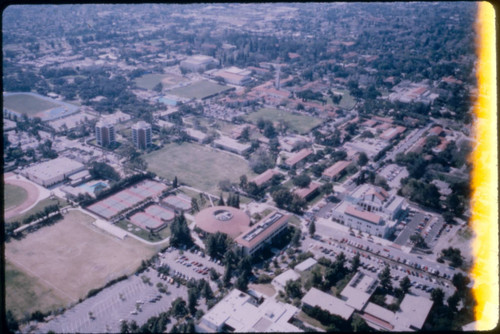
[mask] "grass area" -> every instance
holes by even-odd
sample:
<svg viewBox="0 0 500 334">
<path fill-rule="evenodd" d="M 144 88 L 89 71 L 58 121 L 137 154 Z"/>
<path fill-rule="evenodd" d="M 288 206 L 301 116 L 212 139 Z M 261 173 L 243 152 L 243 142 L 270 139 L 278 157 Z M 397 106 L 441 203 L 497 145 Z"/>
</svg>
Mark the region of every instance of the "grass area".
<svg viewBox="0 0 500 334">
<path fill-rule="evenodd" d="M 219 192 L 218 187 L 218 182 L 227 178 L 232 182 L 239 182 L 239 177 L 244 174 L 250 179 L 256 175 L 250 170 L 247 161 L 234 155 L 196 144 L 190 143 L 185 143 L 179 144 L 173 143 L 167 145 L 162 149 L 146 154 L 143 156 L 148 164 L 148 170 L 155 173 L 160 176 L 168 179 L 172 179 L 176 176 L 180 182 L 197 188 L 201 190 L 217 194 Z"/>
<path fill-rule="evenodd" d="M 39 112 L 49 109 L 58 107 L 59 105 L 55 103 L 37 97 L 29 94 L 17 94 L 13 95 L 4 96 L 4 107 L 11 109 L 15 111 L 29 115 L 34 115 Z"/>
<path fill-rule="evenodd" d="M 301 222 L 299 218 L 295 215 L 291 215 L 290 220 L 289 218 L 289 223 L 299 228 L 301 227 Z"/>
<path fill-rule="evenodd" d="M 157 84 L 161 82 L 165 75 L 161 74 L 146 74 L 140 77 L 139 77 L 134 80 L 137 86 L 144 89 L 152 90 Z"/>
<path fill-rule="evenodd" d="M 326 331 L 326 326 L 322 325 L 319 321 L 309 316 L 305 313 L 302 311 L 300 311 L 296 317 L 298 319 L 306 323 L 311 325 L 322 329 Z"/>
<path fill-rule="evenodd" d="M 127 220 L 121 220 L 114 225 L 117 226 L 147 241 L 155 242 L 163 240 L 171 235 L 170 229 L 168 226 L 164 228 L 158 232 L 154 235 L 150 235 L 149 231 L 143 229 L 138 226 Z M 132 227 L 132 230 L 127 230 Z M 129 225 L 133 225 L 130 228 Z"/>
<path fill-rule="evenodd" d="M 348 90 L 342 90 L 336 89 L 331 91 L 335 92 L 334 93 L 343 95 L 342 96 L 342 98 L 340 102 L 336 106 L 340 107 L 341 108 L 349 110 L 353 108 L 355 106 L 356 102 L 353 96 L 351 96 Z M 330 101 L 333 106 L 333 101 L 332 103 L 330 98 L 329 103 Z"/>
<path fill-rule="evenodd" d="M 315 127 L 324 122 L 320 119 L 315 117 L 309 116 L 293 113 L 271 108 L 264 108 L 256 112 L 251 113 L 245 116 L 246 120 L 255 124 L 257 124 L 257 121 L 261 118 L 273 122 L 277 122 L 281 120 L 285 121 L 288 124 L 291 131 L 296 133 L 305 134 L 311 131 Z"/>
<path fill-rule="evenodd" d="M 54 199 L 47 198 L 42 200 L 35 205 L 34 207 L 27 211 L 19 215 L 10 218 L 5 222 L 7 223 L 11 223 L 17 221 L 21 223 L 25 219 L 29 217 L 29 216 L 45 209 L 46 206 L 57 204 L 61 207 L 68 205 L 67 201 L 56 196 L 55 195 Z"/>
<path fill-rule="evenodd" d="M 15 185 L 9 184 L 4 184 L 4 209 L 7 210 L 15 207 L 21 204 L 26 200 L 28 195 L 27 191 L 23 188 Z"/>
<path fill-rule="evenodd" d="M 191 98 L 202 99 L 210 96 L 216 94 L 232 89 L 234 89 L 230 87 L 221 85 L 211 82 L 207 80 L 201 80 L 184 87 L 180 87 L 172 89 L 169 93 L 170 94 L 185 98 Z"/>
<path fill-rule="evenodd" d="M 25 314 L 30 314 L 38 310 L 44 310 L 55 309 L 66 306 L 72 300 L 54 293 L 54 289 L 41 284 L 38 279 L 24 272 L 9 261 L 5 261 L 5 302 L 6 310 L 10 310 L 18 320 L 22 320 Z"/>
<path fill-rule="evenodd" d="M 73 210 L 64 216 L 63 220 L 53 225 L 45 227 L 33 233 L 28 234 L 25 238 L 5 244 L 5 261 L 12 264 L 18 269 L 10 271 L 9 277 L 6 281 L 7 298 L 6 303 L 12 307 L 19 304 L 19 310 L 25 306 L 37 308 L 44 312 L 52 310 L 52 306 L 62 302 L 65 307 L 69 302 L 76 302 L 87 295 L 88 291 L 102 286 L 112 279 L 135 272 L 142 260 L 148 259 L 158 251 L 164 244 L 154 247 L 148 246 L 137 240 L 130 238 L 119 240 L 91 224 L 95 219 L 80 211 Z M 32 287 L 19 295 L 15 292 L 27 286 Z M 24 274 L 20 276 L 17 272 Z"/>
</svg>

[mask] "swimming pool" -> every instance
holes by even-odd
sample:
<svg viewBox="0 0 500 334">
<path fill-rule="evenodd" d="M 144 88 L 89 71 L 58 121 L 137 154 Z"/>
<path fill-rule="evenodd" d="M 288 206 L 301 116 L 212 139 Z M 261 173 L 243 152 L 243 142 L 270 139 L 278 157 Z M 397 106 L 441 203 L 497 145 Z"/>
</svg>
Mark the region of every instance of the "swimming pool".
<svg viewBox="0 0 500 334">
<path fill-rule="evenodd" d="M 169 105 L 173 106 L 177 105 L 177 101 L 176 100 L 164 97 L 162 97 L 158 99 L 158 101 L 167 105 Z"/>
<path fill-rule="evenodd" d="M 87 192 L 91 194 L 94 194 L 96 191 L 97 190 L 106 188 L 108 185 L 106 182 L 102 181 L 92 181 L 94 182 L 90 182 L 79 185 L 78 187 L 81 188 Z"/>
</svg>

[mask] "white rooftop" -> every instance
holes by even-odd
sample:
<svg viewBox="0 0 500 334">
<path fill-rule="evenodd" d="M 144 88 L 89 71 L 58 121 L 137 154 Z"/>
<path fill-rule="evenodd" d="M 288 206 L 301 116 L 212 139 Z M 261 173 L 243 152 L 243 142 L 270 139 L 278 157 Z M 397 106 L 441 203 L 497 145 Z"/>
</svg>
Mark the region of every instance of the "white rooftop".
<svg viewBox="0 0 500 334">
<path fill-rule="evenodd" d="M 302 272 L 307 270 L 309 269 L 317 263 L 317 261 L 313 258 L 311 257 L 298 264 L 294 267 L 294 270 L 298 272 Z"/>
<path fill-rule="evenodd" d="M 359 311 L 364 307 L 375 290 L 376 286 L 378 285 L 378 281 L 376 279 L 362 273 L 358 272 L 341 292 L 341 296 L 345 298 L 346 304 L 350 306 Z"/>
<path fill-rule="evenodd" d="M 236 289 L 234 289 L 216 305 L 203 316 L 200 322 L 200 326 L 205 330 L 212 332 L 220 331 L 224 325 L 232 327 L 235 332 L 301 332 L 300 329 L 288 323 L 291 317 L 297 313 L 298 309 L 291 305 L 282 303 L 270 298 L 267 299 L 259 306 L 251 296 Z"/>
<path fill-rule="evenodd" d="M 403 300 L 400 305 L 400 310 L 402 311 L 396 313 L 396 323 L 403 325 L 410 325 L 418 329 L 421 329 L 424 323 L 433 304 L 433 301 L 425 297 L 406 294 Z"/>
<path fill-rule="evenodd" d="M 300 276 L 299 274 L 292 269 L 290 269 L 275 277 L 272 281 L 273 285 L 274 285 L 279 289 L 283 289 L 285 286 L 287 281 L 290 280 L 296 280 L 301 277 Z"/>
<path fill-rule="evenodd" d="M 70 159 L 66 157 L 58 157 L 58 158 L 44 162 L 38 164 L 30 167 L 24 170 L 24 173 L 34 175 L 39 179 L 48 181 L 57 176 L 62 175 L 68 175 L 79 171 L 84 168 L 84 165 L 77 161 Z"/>
<path fill-rule="evenodd" d="M 309 305 L 313 307 L 316 306 L 331 313 L 339 316 L 348 321 L 354 311 L 352 307 L 347 305 L 346 302 L 338 298 L 314 288 L 311 288 L 306 295 L 302 298 L 302 302 Z"/>
</svg>

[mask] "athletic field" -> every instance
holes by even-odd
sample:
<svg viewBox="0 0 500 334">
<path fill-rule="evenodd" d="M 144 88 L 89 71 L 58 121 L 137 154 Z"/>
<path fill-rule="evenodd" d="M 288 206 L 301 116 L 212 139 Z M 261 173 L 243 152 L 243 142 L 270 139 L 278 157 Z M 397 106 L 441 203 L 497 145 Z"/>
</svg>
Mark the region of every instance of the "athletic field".
<svg viewBox="0 0 500 334">
<path fill-rule="evenodd" d="M 4 107 L 25 114 L 29 116 L 34 115 L 40 112 L 45 110 L 55 108 L 60 106 L 57 104 L 30 94 L 14 94 L 10 95 L 4 96 Z"/>
<path fill-rule="evenodd" d="M 164 74 L 146 74 L 140 77 L 135 79 L 135 82 L 138 87 L 146 89 L 151 90 L 159 83 L 162 83 L 163 88 L 168 88 L 183 82 L 186 82 L 186 79 L 180 76 L 170 73 Z"/>
<path fill-rule="evenodd" d="M 21 204 L 26 200 L 28 196 L 28 192 L 23 188 L 19 186 L 10 184 L 5 184 L 4 187 L 4 210 L 8 210 L 20 205 Z"/>
<path fill-rule="evenodd" d="M 285 121 L 288 125 L 290 130 L 297 133 L 301 134 L 305 134 L 311 131 L 315 127 L 324 122 L 320 119 L 315 117 L 298 114 L 280 110 L 271 108 L 264 108 L 256 112 L 251 113 L 245 116 L 246 120 L 255 124 L 256 124 L 260 118 L 273 122 L 277 122 L 281 120 Z"/>
<path fill-rule="evenodd" d="M 126 274 L 131 274 L 138 268 L 142 260 L 150 258 L 157 250 L 131 238 L 120 240 L 104 232 L 91 224 L 94 219 L 80 211 L 71 211 L 60 221 L 53 225 L 44 227 L 20 240 L 13 240 L 5 245 L 5 257 L 10 269 L 6 274 L 7 308 L 17 313 L 24 311 L 33 311 L 37 309 L 44 311 L 51 309 L 54 305 L 65 306 L 70 302 L 75 302 L 86 296 L 89 290 L 100 287 L 110 280 Z"/>
<path fill-rule="evenodd" d="M 202 190 L 217 194 L 218 190 L 217 186 L 218 182 L 226 178 L 234 182 L 239 182 L 239 177 L 245 173 L 250 180 L 255 175 L 250 169 L 246 160 L 237 156 L 211 148 L 191 143 L 186 143 L 178 144 L 172 143 L 157 151 L 152 152 L 143 156 L 148 164 L 148 170 L 155 173 L 160 176 L 172 180 L 176 175 L 180 182 Z"/>
<path fill-rule="evenodd" d="M 175 88 L 168 92 L 170 94 L 181 97 L 186 98 L 191 98 L 202 99 L 227 90 L 234 89 L 227 86 L 220 85 L 206 80 L 202 80 L 183 87 Z"/>
</svg>

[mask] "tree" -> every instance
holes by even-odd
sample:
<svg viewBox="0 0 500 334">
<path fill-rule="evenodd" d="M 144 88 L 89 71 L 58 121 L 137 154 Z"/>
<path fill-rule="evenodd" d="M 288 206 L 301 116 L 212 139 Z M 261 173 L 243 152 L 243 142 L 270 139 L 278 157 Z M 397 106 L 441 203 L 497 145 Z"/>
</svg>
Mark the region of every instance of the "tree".
<svg viewBox="0 0 500 334">
<path fill-rule="evenodd" d="M 219 198 L 218 203 L 217 205 L 219 206 L 223 206 L 225 205 L 223 197 L 223 193 L 220 193 L 220 194 Z"/>
<path fill-rule="evenodd" d="M 465 276 L 464 275 L 460 273 L 455 273 L 452 279 L 453 286 L 454 284 L 455 288 L 456 286 L 457 292 L 463 292 L 465 291 L 467 286 L 470 282 L 470 281 L 469 277 Z"/>
<path fill-rule="evenodd" d="M 239 276 L 235 284 L 235 287 L 239 290 L 243 291 L 243 292 L 247 291 L 248 287 L 249 279 L 248 275 L 246 275 L 243 271 Z"/>
<path fill-rule="evenodd" d="M 160 93 L 161 91 L 162 93 L 163 86 L 161 82 L 158 83 L 158 84 L 153 87 L 153 90 Z"/>
<path fill-rule="evenodd" d="M 180 297 L 179 297 L 172 302 L 171 310 L 171 314 L 177 319 L 180 319 L 188 314 L 188 310 L 186 306 L 186 302 Z"/>
<path fill-rule="evenodd" d="M 180 247 L 184 245 L 187 247 L 191 246 L 193 242 L 190 233 L 190 231 L 185 218 L 183 214 L 175 217 L 173 223 L 172 221 L 171 228 L 170 245 L 174 247 Z"/>
<path fill-rule="evenodd" d="M 355 332 L 360 332 L 364 333 L 373 331 L 372 328 L 367 325 L 364 319 L 359 316 L 360 315 L 355 314 L 352 318 L 351 323 L 352 331 Z"/>
<path fill-rule="evenodd" d="M 16 332 L 19 328 L 19 324 L 12 312 L 9 310 L 8 309 L 5 315 L 6 319 L 6 324 L 8 329 L 12 332 Z"/>
<path fill-rule="evenodd" d="M 297 247 L 301 246 L 300 245 L 301 236 L 301 232 L 300 228 L 295 228 L 292 237 L 291 242 L 292 246 Z"/>
<path fill-rule="evenodd" d="M 411 241 L 418 247 L 423 248 L 427 248 L 427 245 L 424 238 L 419 234 L 417 233 L 414 234 L 410 236 L 410 241 Z"/>
<path fill-rule="evenodd" d="M 205 239 L 206 251 L 209 256 L 216 259 L 221 259 L 227 251 L 231 244 L 231 240 L 226 233 L 216 232 L 215 234 L 211 234 Z"/>
<path fill-rule="evenodd" d="M 288 280 L 286 283 L 285 288 L 285 292 L 288 297 L 292 299 L 297 298 L 301 298 L 302 296 L 301 285 L 300 280 L 292 281 L 294 280 Z"/>
<path fill-rule="evenodd" d="M 379 277 L 381 287 L 386 291 L 391 291 L 392 289 L 392 284 L 390 274 L 390 268 L 387 264 L 380 274 L 378 274 L 378 279 Z"/>
<path fill-rule="evenodd" d="M 450 310 L 452 313 L 456 313 L 458 310 L 458 303 L 460 302 L 460 298 L 459 293 L 457 290 L 454 294 L 447 299 L 448 306 Z"/>
<path fill-rule="evenodd" d="M 196 288 L 192 288 L 188 289 L 188 309 L 191 315 L 194 315 L 196 312 L 197 303 L 198 297 L 198 293 Z"/>
<path fill-rule="evenodd" d="M 437 307 L 443 305 L 443 303 L 445 295 L 442 289 L 440 288 L 435 288 L 431 293 L 431 299 Z"/>
<path fill-rule="evenodd" d="M 193 197 L 191 201 L 191 205 L 193 212 L 197 212 L 200 211 L 199 208 L 198 202 L 196 198 Z"/>
<path fill-rule="evenodd" d="M 311 181 L 311 178 L 306 174 L 302 174 L 293 178 L 293 184 L 301 188 L 305 188 L 308 187 Z"/>
<path fill-rule="evenodd" d="M 230 285 L 231 278 L 232 274 L 231 264 L 229 263 L 227 263 L 225 267 L 225 270 L 222 281 L 223 281 L 224 286 L 226 286 L 226 287 Z"/>
<path fill-rule="evenodd" d="M 315 222 L 316 221 L 312 220 L 309 226 L 309 233 L 311 237 L 313 237 L 316 231 Z"/>
<path fill-rule="evenodd" d="M 358 157 L 358 164 L 359 166 L 363 166 L 367 164 L 368 162 L 368 156 L 365 154 L 367 153 L 361 152 Z"/>
<path fill-rule="evenodd" d="M 112 181 L 117 181 L 120 179 L 120 175 L 116 172 L 114 168 L 107 164 L 102 162 L 93 162 L 92 166 L 89 172 L 92 177 L 96 179 L 104 179 Z"/>
<path fill-rule="evenodd" d="M 120 329 L 120 333 L 123 334 L 130 333 L 129 329 L 129 325 L 128 325 L 127 321 L 122 321 L 121 324 Z"/>
<path fill-rule="evenodd" d="M 361 262 L 359 252 L 352 258 L 351 263 L 351 272 L 355 273 L 359 267 Z"/>
<path fill-rule="evenodd" d="M 407 275 L 400 281 L 400 289 L 402 290 L 403 294 L 407 294 L 412 285 L 411 286 L 411 282 Z"/>
<path fill-rule="evenodd" d="M 178 180 L 176 175 L 173 180 L 172 186 L 174 189 L 178 187 Z"/>
</svg>

